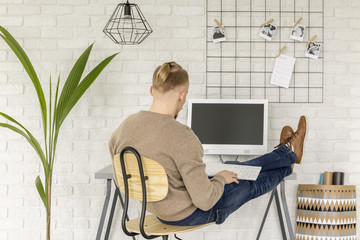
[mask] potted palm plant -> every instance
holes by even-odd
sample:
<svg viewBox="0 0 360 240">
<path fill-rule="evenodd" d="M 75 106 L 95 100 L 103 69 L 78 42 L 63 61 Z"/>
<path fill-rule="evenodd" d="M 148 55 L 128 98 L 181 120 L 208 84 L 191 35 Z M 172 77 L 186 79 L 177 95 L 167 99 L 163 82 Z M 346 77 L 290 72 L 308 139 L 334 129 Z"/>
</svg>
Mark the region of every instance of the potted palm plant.
<svg viewBox="0 0 360 240">
<path fill-rule="evenodd" d="M 35 180 L 35 185 L 46 210 L 46 239 L 50 240 L 51 204 L 52 177 L 54 162 L 56 151 L 57 142 L 61 126 L 65 119 L 78 101 L 99 75 L 102 71 L 118 53 L 112 55 L 106 58 L 93 69 L 81 80 L 82 75 L 92 48 L 93 44 L 88 47 L 77 60 L 69 74 L 61 91 L 59 91 L 60 76 L 58 77 L 54 97 L 51 90 L 51 76 L 50 81 L 49 103 L 46 102 L 42 86 L 30 60 L 23 49 L 11 34 L 4 28 L 0 26 L 0 36 L 8 45 L 20 61 L 31 80 L 35 88 L 40 105 L 45 146 L 41 146 L 38 140 L 20 123 L 5 113 L 0 112 L 0 115 L 8 121 L 0 122 L 0 127 L 7 128 L 21 135 L 27 140 L 37 153 L 42 164 L 44 173 L 44 177 L 43 181 L 38 175 Z"/>
</svg>

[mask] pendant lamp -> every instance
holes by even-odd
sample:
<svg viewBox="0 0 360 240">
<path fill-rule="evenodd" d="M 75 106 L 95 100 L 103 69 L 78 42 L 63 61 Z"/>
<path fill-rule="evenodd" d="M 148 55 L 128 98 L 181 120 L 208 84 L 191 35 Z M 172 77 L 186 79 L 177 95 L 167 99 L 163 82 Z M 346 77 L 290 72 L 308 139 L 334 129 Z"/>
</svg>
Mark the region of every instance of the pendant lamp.
<svg viewBox="0 0 360 240">
<path fill-rule="evenodd" d="M 106 25 L 103 31 L 112 41 L 118 44 L 127 45 L 132 45 L 139 44 L 145 40 L 152 32 L 152 30 L 137 4 L 129 3 L 129 1 L 127 0 L 127 2 L 118 4 L 115 10 Z"/>
</svg>

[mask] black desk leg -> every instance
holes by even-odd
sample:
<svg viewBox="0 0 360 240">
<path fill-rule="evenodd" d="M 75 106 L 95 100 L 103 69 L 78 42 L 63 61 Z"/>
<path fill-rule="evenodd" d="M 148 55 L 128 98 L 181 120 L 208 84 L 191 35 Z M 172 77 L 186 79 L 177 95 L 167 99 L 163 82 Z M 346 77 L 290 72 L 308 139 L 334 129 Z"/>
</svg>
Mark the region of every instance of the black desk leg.
<svg viewBox="0 0 360 240">
<path fill-rule="evenodd" d="M 283 207 L 283 208 L 285 216 L 286 223 L 287 223 L 290 240 L 295 240 L 294 232 L 292 226 L 291 221 L 287 204 L 285 190 L 285 181 L 282 181 L 280 185 L 281 203 L 282 201 Z"/>
<path fill-rule="evenodd" d="M 108 223 L 105 236 L 105 240 L 108 240 L 109 238 L 111 228 L 112 224 L 112 222 L 118 197 L 119 197 L 122 208 L 123 208 L 124 205 L 123 200 L 121 196 L 121 194 L 118 187 L 115 187 L 115 192 L 113 197 L 113 201 L 112 204 L 108 221 Z M 129 218 L 127 215 L 126 218 L 129 222 Z M 135 240 L 135 239 L 134 235 L 132 238 Z"/>
<path fill-rule="evenodd" d="M 119 194 L 118 194 L 122 208 L 123 208 L 124 204 L 122 196 L 118 188 L 117 188 L 119 192 Z M 129 218 L 127 214 L 126 216 L 126 220 L 129 221 Z M 135 240 L 136 240 L 135 236 L 132 236 L 132 239 Z"/>
<path fill-rule="evenodd" d="M 111 179 L 107 179 L 107 190 L 105 199 L 101 216 L 100 222 L 98 228 L 97 234 L 96 236 L 96 240 L 100 240 L 101 235 L 105 219 L 108 206 L 110 198 L 111 190 Z"/>
<path fill-rule="evenodd" d="M 109 237 L 111 227 L 112 223 L 113 217 L 115 210 L 117 200 L 117 196 L 119 193 L 119 191 L 117 187 L 115 187 L 115 192 L 113 198 L 112 204 L 109 217 L 108 222 L 108 223 L 105 236 L 105 240 L 107 240 Z"/>
<path fill-rule="evenodd" d="M 122 197 L 122 196 L 118 188 L 117 189 L 119 193 L 119 195 L 118 193 L 119 198 L 122 208 L 124 207 L 124 203 Z M 127 214 L 126 216 L 126 220 L 129 221 L 129 218 Z M 133 238 L 135 239 L 134 236 Z"/>
<path fill-rule="evenodd" d="M 258 234 L 256 240 L 259 240 L 262 231 L 269 211 L 269 209 L 272 203 L 273 198 L 275 195 L 275 199 L 279 220 L 283 239 L 286 240 L 286 234 L 283 216 L 282 215 L 282 211 L 279 198 L 279 194 L 277 188 L 275 188 L 272 192 L 272 193 L 267 206 Z M 289 212 L 286 200 L 285 191 L 285 183 L 283 180 L 280 185 L 281 202 L 282 202 L 284 214 L 285 214 L 285 218 L 289 232 L 290 240 L 294 240 L 295 239 L 293 230 L 292 229 L 291 222 L 289 214 Z"/>
<path fill-rule="evenodd" d="M 272 191 L 269 201 L 268 202 L 268 203 L 264 216 L 262 220 L 260 228 L 258 232 L 258 234 L 256 238 L 256 240 L 259 240 L 260 237 L 265 223 L 270 207 L 272 203 L 273 198 L 275 193 L 275 190 Z"/>
<path fill-rule="evenodd" d="M 275 191 L 275 200 L 277 208 L 278 215 L 280 223 L 281 230 L 283 238 L 283 240 L 287 240 L 286 235 L 284 224 L 281 208 L 280 201 L 279 202 L 279 197 L 278 193 L 277 188 L 273 191 Z"/>
</svg>

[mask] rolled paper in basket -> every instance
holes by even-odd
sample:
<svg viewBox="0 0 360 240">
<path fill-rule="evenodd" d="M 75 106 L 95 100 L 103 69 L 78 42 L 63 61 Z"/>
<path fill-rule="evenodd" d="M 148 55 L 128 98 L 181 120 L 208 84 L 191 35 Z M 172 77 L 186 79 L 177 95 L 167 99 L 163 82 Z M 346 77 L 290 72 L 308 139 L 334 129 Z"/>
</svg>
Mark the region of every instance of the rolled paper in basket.
<svg viewBox="0 0 360 240">
<path fill-rule="evenodd" d="M 344 172 L 334 172 L 333 175 L 333 185 L 344 185 Z"/>
<path fill-rule="evenodd" d="M 324 174 L 323 173 L 321 174 L 320 175 L 319 185 L 323 185 L 324 179 Z"/>
<path fill-rule="evenodd" d="M 323 185 L 332 185 L 333 181 L 333 172 L 328 172 L 327 170 L 324 174 L 324 180 Z"/>
</svg>

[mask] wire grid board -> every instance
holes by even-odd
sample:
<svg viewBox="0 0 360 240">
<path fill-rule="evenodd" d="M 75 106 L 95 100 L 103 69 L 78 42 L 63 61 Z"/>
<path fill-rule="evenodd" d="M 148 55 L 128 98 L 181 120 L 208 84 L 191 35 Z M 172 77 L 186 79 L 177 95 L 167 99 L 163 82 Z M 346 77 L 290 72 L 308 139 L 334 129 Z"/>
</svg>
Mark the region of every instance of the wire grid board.
<svg viewBox="0 0 360 240">
<path fill-rule="evenodd" d="M 252 99 L 267 99 L 271 102 L 288 103 L 323 103 L 324 67 L 324 0 L 207 0 L 206 13 L 207 22 L 206 59 L 206 98 Z M 289 88 L 283 88 L 270 84 L 272 73 L 277 55 L 285 44 L 287 46 L 283 54 L 297 58 L 295 64 Z M 260 25 L 272 18 L 275 20 L 271 23 L 278 27 L 272 41 L 268 41 L 258 36 L 261 29 Z M 316 33 L 317 37 L 314 41 L 321 44 L 320 54 L 318 60 L 311 59 L 305 56 L 306 44 Z M 302 42 L 290 39 L 290 32 L 293 25 L 300 17 L 304 19 L 299 23 L 306 26 L 305 36 Z M 215 18 L 225 27 L 226 42 L 213 43 L 211 27 L 216 26 Z"/>
</svg>

